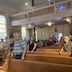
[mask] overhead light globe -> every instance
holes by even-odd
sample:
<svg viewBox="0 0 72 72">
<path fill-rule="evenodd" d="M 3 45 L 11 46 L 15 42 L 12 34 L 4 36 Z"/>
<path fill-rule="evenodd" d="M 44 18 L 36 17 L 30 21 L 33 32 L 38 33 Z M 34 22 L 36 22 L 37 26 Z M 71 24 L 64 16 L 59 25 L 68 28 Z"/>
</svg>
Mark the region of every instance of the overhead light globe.
<svg viewBox="0 0 72 72">
<path fill-rule="evenodd" d="M 47 0 L 50 1 L 52 0 Z"/>
<path fill-rule="evenodd" d="M 69 18 L 64 19 L 69 23 L 71 24 L 71 19 Z"/>
<path fill-rule="evenodd" d="M 49 26 L 52 26 L 53 23 L 51 22 L 45 23 Z"/>
<path fill-rule="evenodd" d="M 30 23 L 28 26 L 28 27 L 32 27 Z"/>
<path fill-rule="evenodd" d="M 25 3 L 26 7 L 28 4 L 29 3 Z"/>
</svg>

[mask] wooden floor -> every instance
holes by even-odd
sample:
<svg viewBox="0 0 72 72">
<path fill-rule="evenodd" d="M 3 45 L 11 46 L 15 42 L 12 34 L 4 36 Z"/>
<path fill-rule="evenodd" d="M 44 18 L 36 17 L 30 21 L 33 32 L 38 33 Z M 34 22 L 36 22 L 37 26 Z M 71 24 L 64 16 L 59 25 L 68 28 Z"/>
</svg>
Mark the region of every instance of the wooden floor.
<svg viewBox="0 0 72 72">
<path fill-rule="evenodd" d="M 72 72 L 72 57 L 70 57 L 71 53 L 67 53 L 63 52 L 60 56 L 59 53 L 60 49 L 57 45 L 56 49 L 55 47 L 53 48 L 45 47 L 37 49 L 37 51 L 32 53 L 30 52 L 27 53 L 27 60 L 23 61 L 13 59 L 9 59 L 9 61 L 7 65 L 8 65 L 7 71 L 5 70 L 2 71 L 9 72 Z"/>
</svg>

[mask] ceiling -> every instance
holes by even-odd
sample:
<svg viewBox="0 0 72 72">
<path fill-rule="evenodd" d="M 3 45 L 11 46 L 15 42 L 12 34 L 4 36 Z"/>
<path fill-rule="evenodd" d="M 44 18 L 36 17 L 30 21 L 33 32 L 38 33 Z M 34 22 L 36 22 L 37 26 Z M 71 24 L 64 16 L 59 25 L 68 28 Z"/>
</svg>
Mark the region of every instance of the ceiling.
<svg viewBox="0 0 72 72">
<path fill-rule="evenodd" d="M 6 6 L 14 8 L 20 11 L 23 11 L 31 8 L 32 6 L 32 0 L 0 0 L 0 3 L 6 5 Z M 34 4 L 37 5 L 41 4 L 42 3 L 47 3 L 49 1 L 47 0 L 34 0 Z M 65 1 L 63 0 L 49 0 L 53 2 L 55 1 L 56 2 Z M 28 3 L 28 6 L 25 5 L 25 3 Z"/>
<path fill-rule="evenodd" d="M 16 9 L 20 11 L 21 10 L 22 11 L 30 8 L 32 4 L 31 5 L 31 0 L 0 0 L 0 3 L 9 7 L 15 8 Z M 28 6 L 25 5 L 25 3 L 28 3 Z"/>
<path fill-rule="evenodd" d="M 32 0 L 0 0 L 0 3 L 9 7 L 11 7 L 17 9 L 19 11 L 23 11 L 31 8 L 32 6 Z M 60 24 L 66 24 L 67 22 L 63 19 L 65 18 L 59 18 L 51 20 L 50 21 L 51 23 L 52 21 L 54 25 L 57 24 L 55 25 Z M 49 22 L 49 21 L 45 20 L 47 21 L 43 21 L 30 24 L 38 27 L 43 27 L 47 26 L 46 23 Z M 37 5 L 44 3 L 45 3 L 49 2 L 49 0 L 34 0 L 34 4 Z M 51 2 L 57 2 L 66 1 L 64 0 L 50 0 L 50 3 Z M 26 7 L 25 3 L 29 3 L 28 4 Z"/>
</svg>

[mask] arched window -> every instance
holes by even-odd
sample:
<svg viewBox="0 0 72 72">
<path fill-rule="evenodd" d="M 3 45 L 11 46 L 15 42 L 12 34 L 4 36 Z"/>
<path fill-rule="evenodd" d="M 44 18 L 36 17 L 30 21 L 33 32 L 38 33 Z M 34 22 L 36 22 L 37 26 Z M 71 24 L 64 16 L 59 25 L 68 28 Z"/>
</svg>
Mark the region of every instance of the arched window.
<svg viewBox="0 0 72 72">
<path fill-rule="evenodd" d="M 22 37 L 23 39 L 26 38 L 26 29 L 23 25 L 21 28 Z"/>
<path fill-rule="evenodd" d="M 1 15 L 0 16 L 0 40 L 5 38 L 7 36 L 6 27 L 6 20 L 5 16 Z"/>
</svg>

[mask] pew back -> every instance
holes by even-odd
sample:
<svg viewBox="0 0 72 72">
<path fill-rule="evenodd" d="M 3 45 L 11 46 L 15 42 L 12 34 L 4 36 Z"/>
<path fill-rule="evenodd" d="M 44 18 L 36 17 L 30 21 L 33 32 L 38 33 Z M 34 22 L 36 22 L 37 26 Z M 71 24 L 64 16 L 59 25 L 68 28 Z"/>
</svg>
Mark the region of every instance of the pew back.
<svg viewBox="0 0 72 72">
<path fill-rule="evenodd" d="M 33 61 L 35 62 L 31 61 L 21 61 L 12 59 L 12 60 L 9 61 L 9 65 L 8 70 L 7 72 L 72 72 L 72 66 L 68 65 L 55 64 L 51 63 L 37 62 Z"/>
<path fill-rule="evenodd" d="M 42 55 L 55 56 L 60 56 L 65 57 L 63 56 L 67 57 L 70 57 L 71 53 L 68 53 L 64 52 L 59 55 L 59 52 L 49 51 L 38 51 L 31 53 L 32 52 L 27 52 L 27 54 L 33 54 Z"/>
<path fill-rule="evenodd" d="M 37 51 L 43 51 L 54 52 L 60 52 L 61 49 L 37 49 Z"/>
<path fill-rule="evenodd" d="M 72 58 L 70 57 L 62 57 L 56 56 L 58 57 L 53 56 L 41 55 L 33 55 L 27 54 L 27 60 L 32 61 L 37 61 L 41 62 L 54 63 L 59 64 L 72 65 Z"/>
<path fill-rule="evenodd" d="M 62 49 L 58 46 L 54 46 L 56 45 L 52 46 L 41 47 L 38 49 Z"/>
</svg>

